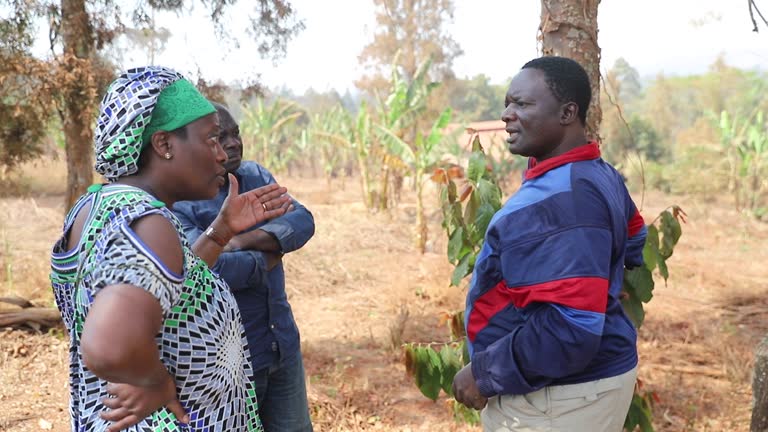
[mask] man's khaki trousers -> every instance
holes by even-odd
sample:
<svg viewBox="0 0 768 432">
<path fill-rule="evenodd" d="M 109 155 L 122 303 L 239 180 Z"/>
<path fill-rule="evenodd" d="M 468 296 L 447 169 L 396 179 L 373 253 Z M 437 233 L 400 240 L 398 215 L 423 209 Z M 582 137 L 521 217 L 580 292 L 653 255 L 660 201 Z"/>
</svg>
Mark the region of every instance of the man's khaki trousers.
<svg viewBox="0 0 768 432">
<path fill-rule="evenodd" d="M 546 387 L 526 395 L 510 395 L 494 396 L 488 400 L 488 405 L 482 411 L 481 415 L 484 432 L 621 432 L 628 409 L 633 395 L 637 372 L 636 368 L 619 376 L 578 384 Z"/>
</svg>

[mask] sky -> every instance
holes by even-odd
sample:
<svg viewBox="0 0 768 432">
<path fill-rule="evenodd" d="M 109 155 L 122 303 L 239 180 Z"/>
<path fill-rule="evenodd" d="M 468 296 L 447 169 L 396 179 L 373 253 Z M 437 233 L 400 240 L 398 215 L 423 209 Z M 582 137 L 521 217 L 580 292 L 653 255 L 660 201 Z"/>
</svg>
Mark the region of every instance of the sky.
<svg viewBox="0 0 768 432">
<path fill-rule="evenodd" d="M 158 26 L 168 28 L 173 34 L 165 50 L 154 62 L 172 67 L 190 76 L 196 76 L 199 69 L 208 80 L 221 80 L 229 83 L 260 75 L 263 83 L 272 88 L 286 87 L 300 94 L 310 87 L 318 91 L 352 89 L 363 71 L 358 62 L 358 56 L 364 46 L 373 39 L 375 28 L 375 11 L 371 0 L 291 0 L 306 28 L 288 44 L 287 56 L 276 61 L 261 60 L 245 32 L 251 2 L 241 1 L 229 11 L 226 22 L 231 35 L 239 38 L 239 48 L 232 42 L 218 42 L 202 6 L 182 16 L 165 12 L 156 16 Z M 760 33 L 753 32 L 746 1 L 725 0 L 602 0 L 598 10 L 599 44 L 602 49 L 602 68 L 607 69 L 618 57 L 623 57 L 645 77 L 652 77 L 660 73 L 681 75 L 704 72 L 719 55 L 724 55 L 727 63 L 739 67 L 768 69 L 768 27 L 760 23 Z M 460 78 L 482 74 L 489 76 L 493 84 L 503 84 L 527 61 L 538 56 L 536 37 L 540 16 L 540 0 L 454 0 L 455 10 L 453 22 L 446 24 L 446 30 L 458 43 L 465 53 L 454 61 L 454 71 Z M 147 53 L 134 51 L 123 55 L 123 68 L 148 63 Z M 764 6 L 763 15 L 768 14 L 768 0 L 758 0 L 756 4 Z"/>
</svg>

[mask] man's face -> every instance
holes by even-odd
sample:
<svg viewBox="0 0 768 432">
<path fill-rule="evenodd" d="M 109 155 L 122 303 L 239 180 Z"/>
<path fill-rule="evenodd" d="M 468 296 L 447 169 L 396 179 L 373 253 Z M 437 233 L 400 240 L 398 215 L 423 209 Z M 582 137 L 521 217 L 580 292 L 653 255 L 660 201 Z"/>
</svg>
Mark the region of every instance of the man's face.
<svg viewBox="0 0 768 432">
<path fill-rule="evenodd" d="M 220 122 L 220 130 L 219 141 L 228 158 L 224 165 L 225 169 L 231 173 L 235 172 L 239 167 L 242 161 L 243 147 L 239 127 L 229 112 L 223 108 L 219 108 L 218 111 Z"/>
<path fill-rule="evenodd" d="M 505 107 L 501 118 L 506 124 L 506 130 L 509 135 L 507 140 L 509 151 L 514 154 L 531 157 L 541 160 L 545 159 L 563 142 L 564 128 L 560 121 L 563 104 L 556 99 L 546 82 L 544 73 L 536 69 L 530 68 L 521 70 L 512 80 L 505 98 Z"/>
</svg>

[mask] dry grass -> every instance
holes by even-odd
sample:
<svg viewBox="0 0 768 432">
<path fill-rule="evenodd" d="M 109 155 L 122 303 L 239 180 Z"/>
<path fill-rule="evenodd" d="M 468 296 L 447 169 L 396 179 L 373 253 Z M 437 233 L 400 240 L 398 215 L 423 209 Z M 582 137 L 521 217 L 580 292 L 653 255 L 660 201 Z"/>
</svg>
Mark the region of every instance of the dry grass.
<svg viewBox="0 0 768 432">
<path fill-rule="evenodd" d="M 453 422 L 444 396 L 434 403 L 421 396 L 406 375 L 400 352 L 390 347 L 400 341 L 428 342 L 445 339 L 447 332 L 439 314 L 462 307 L 464 291 L 447 286 L 451 269 L 444 256 L 445 245 L 437 217 L 431 217 L 429 252 L 421 257 L 414 252 L 411 239 L 414 208 L 412 195 L 407 191 L 402 205 L 390 213 L 369 214 L 360 203 L 357 183 L 348 180 L 343 190 L 336 181 L 328 191 L 325 181 L 280 177 L 295 196 L 312 210 L 318 227 L 315 237 L 305 248 L 285 258 L 289 294 L 302 335 L 313 419 L 318 431 L 355 431 L 480 430 Z M 655 424 L 658 431 L 747 431 L 751 393 L 749 385 L 753 348 L 768 328 L 767 259 L 768 225 L 754 222 L 732 211 L 725 200 L 702 202 L 686 197 L 673 197 L 652 193 L 646 196 L 645 215 L 655 214 L 668 204 L 681 204 L 691 217 L 670 265 L 670 282 L 658 286 L 639 340 L 641 360 L 640 375 L 646 389 L 656 391 L 661 401 L 656 406 Z M 0 198 L 0 296 L 17 293 L 44 304 L 52 303 L 48 279 L 48 252 L 60 229 L 62 216 L 63 164 L 59 161 L 22 168 L 17 194 Z M 52 423 L 53 431 L 67 431 L 66 343 L 59 333 L 40 334 L 23 331 L 0 331 L 0 430 L 19 431 L 40 430 L 40 418 Z"/>
<path fill-rule="evenodd" d="M 52 297 L 48 275 L 50 264 L 46 258 L 53 241 L 60 232 L 63 215 L 63 193 L 65 181 L 59 180 L 57 175 L 63 168 L 63 163 L 49 162 L 36 166 L 28 165 L 19 179 L 4 191 L 16 190 L 16 195 L 3 197 L 0 202 L 0 296 L 11 295 L 22 295 L 38 303 L 52 305 Z M 30 188 L 30 185 L 44 184 L 44 179 L 48 176 L 53 179 L 51 185 L 47 186 L 41 194 Z"/>
</svg>

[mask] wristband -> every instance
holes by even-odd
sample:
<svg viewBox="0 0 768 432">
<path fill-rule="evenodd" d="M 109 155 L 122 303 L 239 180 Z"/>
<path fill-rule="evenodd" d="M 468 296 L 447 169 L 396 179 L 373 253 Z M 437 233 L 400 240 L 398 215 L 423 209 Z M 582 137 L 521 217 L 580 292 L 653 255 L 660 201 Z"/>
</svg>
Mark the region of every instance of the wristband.
<svg viewBox="0 0 768 432">
<path fill-rule="evenodd" d="M 226 246 L 228 242 L 223 239 L 215 229 L 214 229 L 212 225 L 211 224 L 204 232 L 205 235 L 210 239 L 223 248 L 224 247 Z"/>
</svg>

